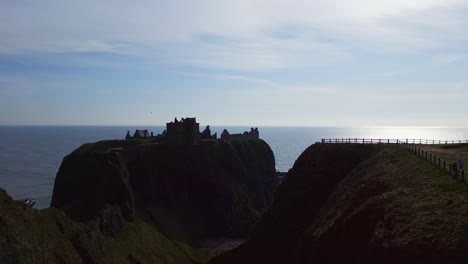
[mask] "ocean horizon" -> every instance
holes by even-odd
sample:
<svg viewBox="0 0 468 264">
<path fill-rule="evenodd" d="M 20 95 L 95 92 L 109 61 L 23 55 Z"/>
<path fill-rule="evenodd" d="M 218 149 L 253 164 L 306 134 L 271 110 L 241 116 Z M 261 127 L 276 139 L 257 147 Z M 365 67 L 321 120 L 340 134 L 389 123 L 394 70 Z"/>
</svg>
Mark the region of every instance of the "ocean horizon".
<svg viewBox="0 0 468 264">
<path fill-rule="evenodd" d="M 15 199 L 23 199 L 30 198 L 36 200 L 36 208 L 45 208 L 49 206 L 56 174 L 64 157 L 83 144 L 102 140 L 123 139 L 128 129 L 132 134 L 135 129 L 147 129 L 157 134 L 162 133 L 164 126 L 105 125 L 101 126 L 85 125 L 0 125 L 0 188 L 4 189 Z M 376 126 L 348 127 L 329 127 L 325 126 L 305 127 L 277 126 L 259 126 L 260 137 L 268 143 L 274 152 L 277 171 L 286 172 L 291 168 L 298 157 L 307 147 L 324 138 L 364 138 L 387 139 L 423 139 L 446 140 L 468 140 L 468 128 L 438 127 Z M 212 133 L 217 132 L 219 136 L 225 127 L 231 133 L 239 133 L 250 130 L 250 126 L 210 126 Z M 200 126 L 201 131 L 206 126 Z"/>
</svg>

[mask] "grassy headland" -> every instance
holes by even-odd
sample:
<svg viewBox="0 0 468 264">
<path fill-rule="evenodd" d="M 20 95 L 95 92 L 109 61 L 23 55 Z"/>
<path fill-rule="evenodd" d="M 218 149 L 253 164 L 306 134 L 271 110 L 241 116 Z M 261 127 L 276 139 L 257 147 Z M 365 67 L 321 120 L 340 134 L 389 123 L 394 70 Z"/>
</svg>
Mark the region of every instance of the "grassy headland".
<svg viewBox="0 0 468 264">
<path fill-rule="evenodd" d="M 467 263 L 468 254 L 468 187 L 454 180 L 444 171 L 419 158 L 406 150 L 389 145 L 316 144 L 307 149 L 296 162 L 276 194 L 274 204 L 262 219 L 255 235 L 242 246 L 215 259 L 213 263 L 332 263 L 338 262 L 357 263 L 416 263 Z"/>
</svg>

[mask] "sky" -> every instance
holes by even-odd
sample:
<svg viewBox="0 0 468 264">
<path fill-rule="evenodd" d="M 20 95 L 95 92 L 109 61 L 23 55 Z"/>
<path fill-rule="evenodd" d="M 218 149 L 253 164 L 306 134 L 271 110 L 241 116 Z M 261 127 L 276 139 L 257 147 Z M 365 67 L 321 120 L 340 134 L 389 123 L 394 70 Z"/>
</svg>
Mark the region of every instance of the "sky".
<svg viewBox="0 0 468 264">
<path fill-rule="evenodd" d="M 401 126 L 468 127 L 468 1 L 450 0 L 353 0 L 291 0 L 287 1 L 269 0 L 126 1 L 122 0 L 0 0 L 0 125 L 160 125 L 176 117 L 196 117 L 201 123 L 217 125 L 294 126 Z"/>
</svg>

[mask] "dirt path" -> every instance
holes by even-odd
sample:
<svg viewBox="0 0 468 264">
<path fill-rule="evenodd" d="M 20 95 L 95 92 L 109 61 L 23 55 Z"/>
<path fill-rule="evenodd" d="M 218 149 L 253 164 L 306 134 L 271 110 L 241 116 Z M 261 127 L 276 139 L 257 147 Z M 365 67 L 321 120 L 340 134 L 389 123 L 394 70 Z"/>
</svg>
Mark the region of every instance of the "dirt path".
<svg viewBox="0 0 468 264">
<path fill-rule="evenodd" d="M 464 160 L 468 160 L 468 147 L 465 146 L 467 145 L 460 145 L 460 147 L 454 146 L 450 148 L 445 148 L 443 147 L 448 145 L 420 145 L 420 146 L 424 151 L 428 151 L 448 161 L 456 161 L 461 156 Z"/>
</svg>

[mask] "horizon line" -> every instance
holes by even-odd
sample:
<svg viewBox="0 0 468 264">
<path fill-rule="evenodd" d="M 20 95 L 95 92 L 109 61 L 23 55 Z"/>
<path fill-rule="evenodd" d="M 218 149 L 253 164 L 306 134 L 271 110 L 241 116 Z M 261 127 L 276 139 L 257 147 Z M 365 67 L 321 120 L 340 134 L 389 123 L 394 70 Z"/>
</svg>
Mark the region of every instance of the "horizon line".
<svg viewBox="0 0 468 264">
<path fill-rule="evenodd" d="M 338 125 L 340 126 L 330 125 L 253 125 L 208 125 L 214 127 L 262 127 L 269 128 L 267 127 L 290 128 L 420 128 L 443 129 L 468 129 L 468 127 L 444 126 L 433 126 L 423 125 L 419 126 L 409 125 L 360 125 L 354 126 L 352 125 L 348 126 Z M 94 124 L 0 124 L 0 127 L 41 127 L 163 127 L 167 124 L 146 125 L 124 124 L 103 124 L 105 125 L 99 124 L 100 125 Z"/>
</svg>

